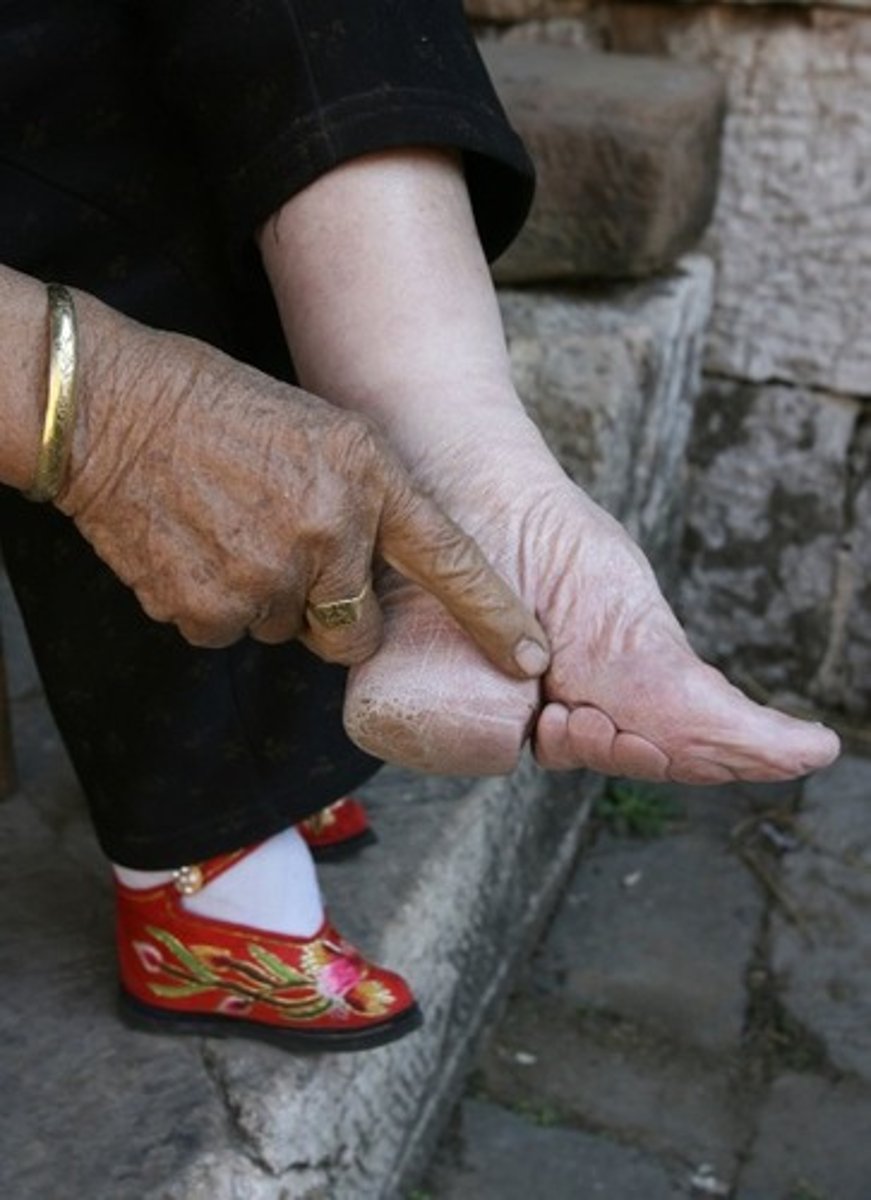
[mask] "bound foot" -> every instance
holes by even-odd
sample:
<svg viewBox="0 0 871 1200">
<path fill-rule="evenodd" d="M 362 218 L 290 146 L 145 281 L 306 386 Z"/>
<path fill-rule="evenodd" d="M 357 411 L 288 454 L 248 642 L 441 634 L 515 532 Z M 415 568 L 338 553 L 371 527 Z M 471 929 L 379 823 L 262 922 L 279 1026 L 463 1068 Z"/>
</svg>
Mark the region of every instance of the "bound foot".
<svg viewBox="0 0 871 1200">
<path fill-rule="evenodd" d="M 695 783 L 717 783 L 730 780 L 776 780 L 801 775 L 830 763 L 839 751 L 833 732 L 755 704 L 696 656 L 661 593 L 646 558 L 619 525 L 567 479 L 525 419 L 509 429 L 465 430 L 463 442 L 434 449 L 417 465 L 417 476 L 452 517 L 477 539 L 485 553 L 537 613 L 551 641 L 552 662 L 541 686 L 514 682 L 490 667 L 434 599 L 389 573 L 380 584 L 386 627 L 382 650 L 351 675 L 346 704 L 346 724 L 352 737 L 373 754 L 423 770 L 475 774 L 502 773 L 513 768 L 527 735 L 531 735 L 537 760 L 550 769 L 589 767 L 604 773 Z"/>
</svg>

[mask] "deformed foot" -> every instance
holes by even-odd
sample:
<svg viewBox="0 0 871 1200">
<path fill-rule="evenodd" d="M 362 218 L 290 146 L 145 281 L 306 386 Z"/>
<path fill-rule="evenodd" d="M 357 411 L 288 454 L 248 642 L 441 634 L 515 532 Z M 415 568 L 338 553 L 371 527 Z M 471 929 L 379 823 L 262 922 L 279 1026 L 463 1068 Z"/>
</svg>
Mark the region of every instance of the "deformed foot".
<svg viewBox="0 0 871 1200">
<path fill-rule="evenodd" d="M 829 764 L 838 754 L 838 739 L 832 731 L 755 704 L 696 656 L 661 593 L 646 559 L 622 528 L 568 480 L 547 454 L 535 446 L 498 455 L 483 474 L 479 463 L 457 461 L 427 471 L 427 482 L 441 504 L 477 540 L 493 563 L 535 609 L 552 643 L 552 661 L 538 697 L 536 685 L 513 682 L 488 665 L 431 596 L 391 575 L 380 590 L 386 623 L 383 649 L 351 675 L 346 703 L 346 725 L 353 739 L 377 756 L 427 771 L 477 774 L 502 773 L 512 768 L 529 733 L 539 762 L 550 769 L 589 767 L 605 773 L 695 783 L 792 778 Z"/>
</svg>

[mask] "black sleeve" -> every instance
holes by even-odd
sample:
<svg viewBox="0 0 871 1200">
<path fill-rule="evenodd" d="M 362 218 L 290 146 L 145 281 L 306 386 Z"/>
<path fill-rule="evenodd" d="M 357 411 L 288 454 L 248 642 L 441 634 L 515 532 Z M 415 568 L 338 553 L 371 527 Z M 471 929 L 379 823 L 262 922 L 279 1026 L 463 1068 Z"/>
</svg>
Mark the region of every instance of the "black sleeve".
<svg viewBox="0 0 871 1200">
<path fill-rule="evenodd" d="M 216 194 L 231 240 L 243 241 L 288 198 L 341 162 L 373 151 L 402 146 L 442 146 L 462 150 L 480 236 L 490 259 L 502 252 L 521 227 L 532 199 L 534 169 L 519 139 L 509 125 L 470 34 L 460 0 L 143 0 L 140 11 L 155 39 L 156 64 L 170 112 L 188 125 L 203 173 Z"/>
</svg>

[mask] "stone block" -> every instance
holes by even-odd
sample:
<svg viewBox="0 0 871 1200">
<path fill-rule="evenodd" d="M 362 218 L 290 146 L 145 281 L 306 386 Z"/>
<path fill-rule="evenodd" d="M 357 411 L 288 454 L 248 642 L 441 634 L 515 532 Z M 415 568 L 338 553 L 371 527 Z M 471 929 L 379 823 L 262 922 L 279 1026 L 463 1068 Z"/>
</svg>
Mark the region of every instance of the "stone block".
<svg viewBox="0 0 871 1200">
<path fill-rule="evenodd" d="M 532 20 L 553 20 L 568 17 L 587 16 L 601 6 L 593 0 L 465 0 L 465 10 L 471 18 L 482 21 L 503 22 L 526 22 Z M 675 6 L 692 5 L 703 7 L 719 4 L 738 4 L 774 6 L 781 5 L 792 5 L 810 7 L 818 4 L 820 0 L 674 0 Z M 871 9 L 871 0 L 839 0 L 839 8 Z"/>
<path fill-rule="evenodd" d="M 606 47 L 599 22 L 590 16 L 582 20 L 571 16 L 540 20 L 528 20 L 518 24 L 496 27 L 488 26 L 478 34 L 482 41 L 500 40 L 510 44 L 530 44 L 570 47 L 576 50 L 603 52 Z"/>
<path fill-rule="evenodd" d="M 464 1148 L 459 1163 L 441 1162 L 433 1172 L 431 1190 L 438 1200 L 528 1200 L 532 1197 L 618 1197 L 622 1200 L 678 1200 L 687 1196 L 681 1179 L 650 1155 L 607 1139 L 572 1129 L 546 1128 L 500 1107 L 472 1100 L 464 1102 L 459 1133 Z"/>
<path fill-rule="evenodd" d="M 515 381 L 532 414 L 567 473 L 621 520 L 641 543 L 667 585 L 673 565 L 674 547 L 682 525 L 685 450 L 691 425 L 713 280 L 709 263 L 698 255 L 683 260 L 676 271 L 653 282 L 583 291 L 505 290 L 500 295 Z"/>
<path fill-rule="evenodd" d="M 579 1010 L 575 995 L 541 994 L 533 969 L 511 1001 L 475 1072 L 475 1089 L 501 1105 L 527 1112 L 536 1109 L 580 1128 L 606 1130 L 617 1139 L 690 1165 L 710 1164 L 718 1178 L 731 1178 L 750 1129 L 747 1101 L 734 1087 L 732 1059 L 715 1060 L 678 1044 L 654 1039 L 634 1023 Z"/>
<path fill-rule="evenodd" d="M 759 382 L 783 380 L 849 394 L 868 395 L 871 372 L 871 344 L 866 333 L 871 281 L 871 175 L 866 168 L 871 152 L 871 19 L 867 12 L 810 8 L 758 9 L 721 6 L 617 4 L 606 8 L 608 43 L 619 51 L 669 55 L 676 60 L 711 66 L 728 82 L 728 108 L 717 214 L 706 244 L 718 263 L 718 291 L 707 363 L 713 371 Z"/>
<path fill-rule="evenodd" d="M 776 910 L 772 925 L 772 962 L 787 1009 L 821 1042 L 834 1066 L 871 1082 L 871 831 L 868 816 L 871 805 L 871 761 L 846 757 L 807 783 L 801 821 L 803 846 L 784 860 L 782 885 L 802 916 L 800 928 Z"/>
<path fill-rule="evenodd" d="M 735 1052 L 741 1044 L 746 999 L 744 981 L 764 909 L 762 896 L 740 861 L 721 842 L 698 833 L 673 835 L 648 843 L 607 842 L 608 850 L 586 855 L 570 884 L 560 911 L 533 967 L 539 989 L 560 996 L 563 1003 L 622 1018 L 671 1041 L 713 1052 Z"/>
<path fill-rule="evenodd" d="M 810 693 L 829 705 L 841 702 L 838 665 L 844 657 L 844 538 L 850 452 L 860 410 L 856 403 L 833 396 L 777 385 L 759 387 L 734 381 L 709 379 L 699 402 L 690 453 L 690 483 L 687 496 L 687 528 L 679 607 L 690 637 L 702 655 L 719 663 L 732 677 L 783 698 Z M 854 684 L 871 698 L 871 676 Z"/>
<path fill-rule="evenodd" d="M 867 1200 L 871 1178 L 871 1142 L 867 1136 L 871 1123 L 871 1093 L 846 1082 L 835 1084 L 810 1076 L 786 1075 L 775 1081 L 762 1115 L 756 1140 L 734 1200 Z"/>
<path fill-rule="evenodd" d="M 568 47 L 486 41 L 481 50 L 501 97 L 537 164 L 539 184 L 532 211 L 523 233 L 495 267 L 496 281 L 509 284 L 571 279 L 644 277 L 666 268 L 698 241 L 710 219 L 715 201 L 723 107 L 722 84 L 708 69 L 635 56 L 582 53 Z"/>
<path fill-rule="evenodd" d="M 514 22 L 532 19 L 579 15 L 585 13 L 591 6 L 590 0 L 465 0 L 465 10 L 472 19 L 502 22 Z"/>
</svg>

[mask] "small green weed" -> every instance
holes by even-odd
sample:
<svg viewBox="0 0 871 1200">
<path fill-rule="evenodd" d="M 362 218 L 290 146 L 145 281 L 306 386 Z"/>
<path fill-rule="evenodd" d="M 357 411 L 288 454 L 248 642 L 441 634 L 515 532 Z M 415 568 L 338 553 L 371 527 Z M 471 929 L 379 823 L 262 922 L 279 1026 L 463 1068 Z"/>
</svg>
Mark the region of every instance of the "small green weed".
<svg viewBox="0 0 871 1200">
<path fill-rule="evenodd" d="M 610 781 L 593 809 L 594 818 L 616 836 L 627 837 L 652 838 L 661 836 L 686 815 L 683 805 L 670 794 L 655 786 L 641 782 L 620 779 Z"/>
<path fill-rule="evenodd" d="M 514 1111 L 539 1127 L 547 1128 L 552 1127 L 560 1123 L 560 1114 L 557 1109 L 545 1102 L 530 1100 L 520 1100 L 511 1105 Z"/>
<path fill-rule="evenodd" d="M 788 1200 L 827 1200 L 823 1193 L 804 1181 L 801 1181 L 792 1188 L 788 1196 Z"/>
</svg>

